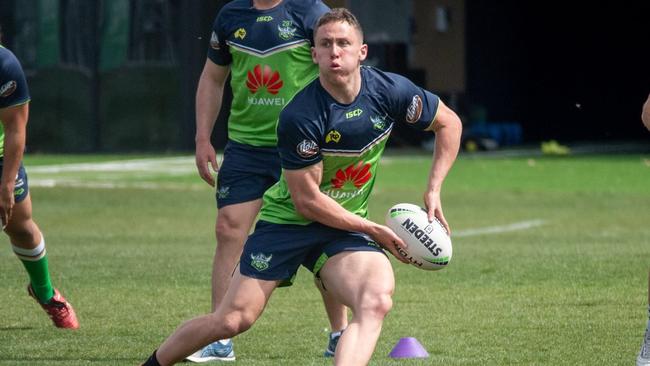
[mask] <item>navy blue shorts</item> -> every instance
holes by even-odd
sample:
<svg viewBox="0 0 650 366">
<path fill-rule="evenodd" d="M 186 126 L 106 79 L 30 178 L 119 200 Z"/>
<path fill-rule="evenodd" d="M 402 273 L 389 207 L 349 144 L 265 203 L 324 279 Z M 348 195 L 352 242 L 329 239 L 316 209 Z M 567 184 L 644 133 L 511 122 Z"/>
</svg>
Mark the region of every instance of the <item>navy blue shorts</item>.
<svg viewBox="0 0 650 366">
<path fill-rule="evenodd" d="M 343 251 L 372 251 L 384 253 L 380 246 L 364 233 L 345 231 L 329 227 L 317 222 L 305 225 L 276 224 L 264 221 L 258 221 L 254 231 L 249 237 L 244 247 L 240 262 L 240 273 L 249 277 L 264 280 L 282 280 L 281 286 L 291 285 L 301 264 L 317 275 L 327 259 Z"/>
<path fill-rule="evenodd" d="M 18 170 L 17 175 L 15 182 L 14 193 L 15 203 L 23 201 L 27 196 L 29 191 L 28 188 L 28 179 L 22 161 Z M 3 165 L 3 161 L 4 160 L 0 159 L 0 174 L 2 173 Z"/>
<path fill-rule="evenodd" d="M 246 145 L 229 140 L 224 151 L 224 157 L 217 176 L 217 188 L 216 193 L 217 207 L 221 208 L 225 206 L 250 201 L 261 198 L 266 190 L 279 180 L 281 172 L 281 166 L 279 154 L 276 147 L 257 147 Z"/>
</svg>

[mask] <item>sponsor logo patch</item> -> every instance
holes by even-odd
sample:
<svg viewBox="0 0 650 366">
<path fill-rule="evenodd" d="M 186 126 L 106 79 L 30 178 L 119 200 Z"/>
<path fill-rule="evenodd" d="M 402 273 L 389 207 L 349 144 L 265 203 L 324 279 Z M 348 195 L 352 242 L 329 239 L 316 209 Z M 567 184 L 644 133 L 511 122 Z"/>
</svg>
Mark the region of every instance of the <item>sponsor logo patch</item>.
<svg viewBox="0 0 650 366">
<path fill-rule="evenodd" d="M 268 92 L 274 95 L 278 93 L 283 86 L 283 82 L 278 71 L 274 71 L 267 65 L 256 65 L 252 71 L 248 71 L 246 85 L 250 92 L 254 94 L 262 87 L 265 87 Z"/>
<path fill-rule="evenodd" d="M 359 108 L 358 108 L 354 110 L 346 113 L 345 115 L 347 120 L 351 118 L 360 116 L 363 112 L 363 110 Z"/>
<path fill-rule="evenodd" d="M 308 158 L 312 157 L 318 153 L 319 149 L 318 145 L 314 141 L 305 139 L 297 145 L 296 152 L 297 150 L 298 155 L 302 157 L 303 158 Z"/>
<path fill-rule="evenodd" d="M 241 39 L 243 40 L 246 36 L 246 31 L 244 28 L 240 28 L 234 33 L 234 37 L 237 38 Z"/>
<path fill-rule="evenodd" d="M 273 17 L 271 16 L 259 16 L 256 20 L 256 22 L 269 22 L 273 20 Z"/>
<path fill-rule="evenodd" d="M 331 130 L 326 136 L 325 142 L 327 143 L 332 142 L 337 143 L 340 141 L 341 137 L 341 133 L 335 130 Z"/>
<path fill-rule="evenodd" d="M 211 35 L 210 42 L 210 47 L 215 50 L 219 50 L 220 48 L 219 40 L 217 35 L 216 32 L 213 31 Z"/>
<path fill-rule="evenodd" d="M 361 188 L 364 184 L 368 182 L 372 176 L 372 174 L 370 170 L 371 166 L 369 163 L 365 163 L 362 161 L 357 162 L 359 163 L 349 165 L 345 170 L 339 169 L 336 173 L 334 178 L 331 179 L 331 183 L 333 187 L 338 189 L 342 188 L 348 182 L 354 185 L 355 188 Z"/>
<path fill-rule="evenodd" d="M 406 122 L 410 123 L 414 123 L 420 119 L 422 113 L 423 107 L 423 103 L 421 97 L 418 95 L 414 95 L 410 104 L 407 110 L 406 118 Z"/>
<path fill-rule="evenodd" d="M 0 97 L 7 97 L 11 95 L 16 90 L 17 86 L 17 85 L 16 81 L 12 80 L 11 80 L 0 87 Z"/>
</svg>

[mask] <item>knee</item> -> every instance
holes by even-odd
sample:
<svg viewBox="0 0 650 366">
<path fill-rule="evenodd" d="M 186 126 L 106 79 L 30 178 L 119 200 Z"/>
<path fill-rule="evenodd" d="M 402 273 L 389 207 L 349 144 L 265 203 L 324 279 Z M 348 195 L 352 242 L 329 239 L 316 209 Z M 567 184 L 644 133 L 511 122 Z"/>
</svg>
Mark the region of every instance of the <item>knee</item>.
<svg viewBox="0 0 650 366">
<path fill-rule="evenodd" d="M 244 310 L 237 310 L 239 311 L 234 311 L 224 316 L 222 325 L 223 329 L 228 335 L 228 337 L 233 337 L 246 331 L 255 323 L 256 317 L 251 313 Z"/>
<path fill-rule="evenodd" d="M 5 230 L 5 231 L 10 238 L 12 243 L 16 245 L 34 245 L 38 244 L 37 240 L 37 236 L 38 230 L 34 226 L 34 225 L 24 224 L 8 225 Z"/>
<path fill-rule="evenodd" d="M 243 228 L 243 225 L 240 224 L 236 218 L 231 215 L 225 214 L 219 214 L 217 219 L 216 228 L 216 232 L 217 238 L 219 242 L 227 242 L 231 240 L 247 234 L 247 231 L 243 231 L 248 228 Z"/>
<path fill-rule="evenodd" d="M 389 291 L 381 291 L 364 295 L 361 304 L 361 308 L 362 312 L 370 316 L 377 318 L 382 319 L 388 314 L 391 309 L 393 304 L 391 292 Z"/>
</svg>

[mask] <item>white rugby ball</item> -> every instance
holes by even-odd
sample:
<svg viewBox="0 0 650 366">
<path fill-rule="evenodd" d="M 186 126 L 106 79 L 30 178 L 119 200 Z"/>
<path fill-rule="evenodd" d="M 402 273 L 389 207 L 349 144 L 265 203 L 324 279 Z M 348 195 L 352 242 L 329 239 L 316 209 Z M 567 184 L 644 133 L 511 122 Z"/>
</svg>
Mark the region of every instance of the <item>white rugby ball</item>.
<svg viewBox="0 0 650 366">
<path fill-rule="evenodd" d="M 450 261 L 452 256 L 452 245 L 451 240 L 446 230 L 437 219 L 432 222 L 428 222 L 427 212 L 422 208 L 416 205 L 407 203 L 399 203 L 390 208 L 386 216 L 386 225 L 394 231 L 396 235 L 402 239 L 408 246 L 406 250 L 397 248 L 401 255 L 409 260 L 411 264 L 418 268 L 426 270 L 438 270 L 446 267 Z"/>
</svg>

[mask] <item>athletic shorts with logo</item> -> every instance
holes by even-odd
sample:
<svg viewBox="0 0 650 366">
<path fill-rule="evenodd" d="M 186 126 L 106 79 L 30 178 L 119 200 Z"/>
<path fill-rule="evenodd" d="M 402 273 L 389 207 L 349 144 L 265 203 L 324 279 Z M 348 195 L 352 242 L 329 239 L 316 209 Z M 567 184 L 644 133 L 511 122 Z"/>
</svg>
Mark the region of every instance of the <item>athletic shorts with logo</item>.
<svg viewBox="0 0 650 366">
<path fill-rule="evenodd" d="M 372 251 L 386 254 L 371 238 L 362 233 L 345 231 L 326 226 L 316 222 L 306 225 L 277 224 L 259 220 L 254 231 L 249 237 L 244 247 L 240 262 L 240 273 L 249 277 L 264 280 L 278 280 L 282 281 L 281 287 L 291 285 L 299 267 L 303 265 L 316 276 L 328 258 L 345 251 Z"/>
<path fill-rule="evenodd" d="M 216 193 L 217 207 L 221 208 L 225 206 L 250 201 L 261 198 L 266 190 L 279 180 L 281 172 L 280 158 L 276 147 L 257 147 L 243 144 L 229 140 L 225 148 L 223 160 L 217 176 L 217 188 Z"/>
<path fill-rule="evenodd" d="M 18 170 L 17 175 L 15 182 L 14 193 L 14 198 L 16 203 L 23 201 L 27 197 L 28 193 L 28 181 L 27 177 L 26 172 L 22 163 L 22 161 Z M 2 174 L 3 165 L 3 161 L 0 157 L 0 174 Z"/>
</svg>

